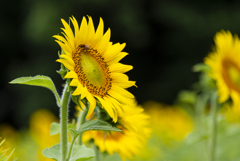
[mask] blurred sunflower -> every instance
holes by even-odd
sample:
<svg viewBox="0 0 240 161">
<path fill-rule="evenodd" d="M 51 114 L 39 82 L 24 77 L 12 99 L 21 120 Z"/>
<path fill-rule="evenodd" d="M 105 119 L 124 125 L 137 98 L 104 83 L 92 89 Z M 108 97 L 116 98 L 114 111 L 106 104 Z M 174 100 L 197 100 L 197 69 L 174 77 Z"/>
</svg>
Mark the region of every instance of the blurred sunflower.
<svg viewBox="0 0 240 161">
<path fill-rule="evenodd" d="M 5 141 L 6 140 L 2 140 L 0 143 L 0 161 L 9 161 L 9 160 L 12 155 L 14 151 L 14 150 L 9 154 L 7 156 L 6 152 L 8 151 L 6 148 L 6 151 L 3 147 L 2 149 L 2 146 Z"/>
<path fill-rule="evenodd" d="M 227 121 L 231 122 L 238 123 L 240 122 L 240 110 L 239 106 L 233 105 L 229 105 L 231 104 L 228 103 L 224 104 L 224 105 L 222 109 L 222 112 L 224 116 L 225 116 Z"/>
<path fill-rule="evenodd" d="M 187 113 L 187 112 L 179 107 L 175 106 L 171 106 L 152 101 L 148 101 L 150 102 L 147 102 L 143 105 L 146 110 L 146 113 L 150 115 L 150 124 L 153 130 L 153 134 L 159 137 L 163 142 L 167 144 L 171 142 L 172 141 L 179 141 L 183 139 L 191 132 L 193 127 L 193 123 L 191 118 Z"/>
<path fill-rule="evenodd" d="M 235 104 L 239 104 L 240 92 L 240 43 L 239 39 L 237 35 L 233 36 L 232 35 L 230 31 L 226 31 L 222 30 L 221 31 L 216 33 L 214 40 L 216 45 L 213 49 L 213 50 L 204 60 L 205 64 L 207 64 L 211 68 L 210 72 L 210 76 L 215 80 L 216 80 L 216 84 L 218 89 L 219 101 L 219 103 L 222 103 L 226 101 L 229 97 L 230 96 Z"/>
<path fill-rule="evenodd" d="M 130 106 L 126 108 L 125 118 L 120 115 L 117 117 L 119 117 L 118 121 L 113 125 L 115 126 L 122 130 L 122 132 L 110 132 L 106 133 L 103 131 L 88 131 L 84 133 L 82 139 L 84 143 L 93 139 L 94 140 L 94 144 L 99 148 L 101 152 L 106 152 L 109 154 L 118 153 L 124 161 L 128 158 L 128 159 L 132 159 L 134 155 L 135 156 L 139 155 L 147 140 L 150 136 L 151 130 L 149 127 L 149 121 L 148 123 L 149 116 L 145 114 L 143 108 L 135 103 L 134 102 L 134 106 Z"/>
<path fill-rule="evenodd" d="M 54 115 L 49 111 L 45 109 L 41 109 L 32 114 L 32 115 L 30 119 L 30 127 L 29 131 L 34 140 L 37 142 L 38 148 L 38 157 L 39 161 L 51 161 L 52 159 L 47 158 L 43 156 L 42 151 L 44 149 L 52 146 L 56 144 L 60 141 L 60 137 L 59 134 L 57 135 L 50 136 L 50 131 L 51 123 L 53 122 L 57 122 L 58 120 L 55 115 Z"/>
<path fill-rule="evenodd" d="M 101 18 L 96 32 L 95 31 L 92 18 L 88 16 L 88 23 L 84 16 L 79 29 L 78 23 L 74 17 L 70 18 L 74 28 L 74 33 L 68 24 L 62 18 L 62 22 L 65 28 L 62 28 L 64 36 L 54 35 L 57 40 L 56 40 L 64 52 L 57 61 L 63 64 L 69 71 L 64 78 L 72 79 L 70 85 L 78 88 L 71 94 L 76 96 L 80 95 L 80 100 L 86 97 L 90 104 L 88 111 L 87 118 L 91 115 L 95 108 L 97 99 L 113 119 L 115 123 L 117 120 L 117 112 L 123 113 L 122 104 L 129 104 L 129 99 L 135 97 L 125 89 L 135 85 L 135 81 L 129 81 L 128 75 L 122 74 L 134 68 L 132 66 L 119 63 L 120 60 L 129 53 L 122 52 L 125 46 L 125 43 L 121 44 L 113 44 L 110 41 L 110 28 L 104 35 L 104 26 L 103 21 Z"/>
</svg>

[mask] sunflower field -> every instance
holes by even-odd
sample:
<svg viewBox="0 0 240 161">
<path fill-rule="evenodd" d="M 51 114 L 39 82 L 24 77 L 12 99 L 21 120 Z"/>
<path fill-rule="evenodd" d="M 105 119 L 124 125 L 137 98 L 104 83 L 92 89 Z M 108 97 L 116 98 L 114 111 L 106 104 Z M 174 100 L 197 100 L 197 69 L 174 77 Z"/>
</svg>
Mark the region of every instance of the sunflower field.
<svg viewBox="0 0 240 161">
<path fill-rule="evenodd" d="M 114 1 L 107 0 L 39 1 L 20 0 L 6 3 L 2 10 L 1 19 L 1 60 L 2 72 L 0 92 L 0 161 L 157 161 L 240 161 L 240 84 L 240 27 L 238 1 L 203 1 L 195 2 L 189 1 L 166 0 Z"/>
</svg>

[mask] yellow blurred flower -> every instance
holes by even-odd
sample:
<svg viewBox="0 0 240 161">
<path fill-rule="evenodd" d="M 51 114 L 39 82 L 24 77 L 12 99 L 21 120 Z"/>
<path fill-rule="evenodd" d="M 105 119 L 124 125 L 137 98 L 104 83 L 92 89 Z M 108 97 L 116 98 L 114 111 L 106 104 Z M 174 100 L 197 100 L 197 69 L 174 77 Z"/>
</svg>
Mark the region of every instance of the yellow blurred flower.
<svg viewBox="0 0 240 161">
<path fill-rule="evenodd" d="M 221 103 L 225 102 L 229 97 L 230 96 L 235 104 L 238 104 L 240 99 L 240 45 L 240 41 L 237 35 L 232 35 L 230 31 L 226 31 L 222 30 L 221 31 L 216 33 L 214 40 L 216 45 L 211 53 L 204 59 L 204 63 L 210 66 L 211 70 L 209 74 L 215 81 L 216 79 L 216 84 L 218 89 L 219 101 Z"/>
<path fill-rule="evenodd" d="M 54 122 L 58 122 L 58 120 L 55 115 L 53 115 L 50 111 L 43 109 L 41 109 L 32 114 L 32 115 L 30 119 L 30 133 L 34 139 L 38 144 L 38 149 L 39 161 L 52 161 L 52 159 L 47 158 L 43 156 L 42 151 L 44 149 L 52 146 L 56 144 L 60 141 L 60 137 L 59 134 L 57 135 L 50 136 L 50 131 L 51 123 Z"/>
<path fill-rule="evenodd" d="M 6 139 L 6 140 L 2 146 L 1 147 L 5 149 L 13 149 L 17 146 L 19 138 L 20 137 L 18 132 L 11 126 L 7 124 L 1 124 L 0 127 L 0 138 L 2 139 Z"/>
<path fill-rule="evenodd" d="M 59 141 L 59 135 L 50 136 L 50 126 L 52 122 L 57 122 L 58 120 L 50 111 L 43 109 L 41 109 L 32 114 L 32 115 L 30 119 L 30 129 L 28 130 L 23 130 L 19 131 L 15 130 L 12 126 L 5 124 L 1 124 L 0 127 L 0 137 L 6 139 L 2 147 L 5 149 L 15 149 L 13 156 L 17 158 L 17 160 L 22 161 L 27 161 L 31 160 L 36 161 L 52 161 L 52 159 L 47 158 L 43 156 L 42 151 L 44 149 L 52 146 L 58 143 Z"/>
<path fill-rule="evenodd" d="M 9 153 L 11 154 L 7 154 L 8 149 L 5 149 L 1 146 L 4 144 L 5 140 L 1 140 L 3 141 L 0 141 L 0 161 L 9 161 L 9 160 L 12 155 L 14 151 L 14 150 Z"/>
<path fill-rule="evenodd" d="M 224 104 L 224 105 L 222 109 L 222 112 L 225 117 L 227 121 L 235 123 L 239 123 L 240 121 L 240 109 L 239 107 L 235 105 L 231 105 L 228 103 Z"/>
<path fill-rule="evenodd" d="M 92 139 L 94 140 L 94 144 L 98 146 L 101 152 L 105 152 L 105 150 L 108 154 L 119 153 L 119 154 L 123 160 L 126 160 L 126 158 L 131 159 L 139 154 L 144 146 L 147 140 L 150 136 L 151 131 L 149 127 L 149 116 L 145 114 L 143 108 L 135 103 L 134 106 L 124 107 L 126 110 L 124 116 L 124 117 L 120 115 L 117 117 L 119 118 L 116 124 L 115 124 L 118 128 L 122 130 L 122 132 L 109 132 L 105 134 L 105 132 L 101 131 L 88 131 L 84 133 L 82 138 L 84 143 Z"/>
<path fill-rule="evenodd" d="M 173 140 L 181 140 L 185 138 L 191 131 L 193 127 L 193 123 L 191 118 L 187 113 L 187 112 L 179 107 L 175 106 L 170 106 L 158 103 L 159 102 L 150 101 L 145 103 L 143 106 L 146 110 L 146 113 L 150 115 L 150 124 L 153 130 L 153 134 L 154 134 L 162 138 L 163 142 L 167 143 L 172 141 Z"/>
</svg>

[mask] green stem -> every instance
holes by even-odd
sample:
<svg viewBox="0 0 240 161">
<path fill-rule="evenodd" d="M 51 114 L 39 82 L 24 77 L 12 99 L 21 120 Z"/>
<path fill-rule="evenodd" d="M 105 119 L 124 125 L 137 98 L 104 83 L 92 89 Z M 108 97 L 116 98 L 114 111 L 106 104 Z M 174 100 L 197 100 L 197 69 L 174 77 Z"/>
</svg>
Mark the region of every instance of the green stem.
<svg viewBox="0 0 240 161">
<path fill-rule="evenodd" d="M 95 146 L 93 142 L 93 148 L 95 155 L 93 158 L 93 161 L 101 161 L 101 154 L 97 146 L 96 145 Z"/>
<path fill-rule="evenodd" d="M 88 111 L 86 107 L 84 107 L 82 111 L 81 111 L 79 116 L 78 118 L 77 127 L 77 131 L 80 127 L 85 121 L 86 116 Z M 80 134 L 77 140 L 77 144 L 80 145 L 82 145 L 82 134 Z"/>
<path fill-rule="evenodd" d="M 67 146 L 68 142 L 68 134 L 67 130 L 68 118 L 68 105 L 70 96 L 70 92 L 68 90 L 68 85 L 66 82 L 65 88 L 64 88 L 62 97 L 61 101 L 60 116 L 61 116 L 60 121 L 61 130 L 60 135 L 61 154 L 62 161 L 65 161 L 67 155 L 68 147 Z"/>
<path fill-rule="evenodd" d="M 76 135 L 73 139 L 70 147 L 69 150 L 66 160 L 67 161 L 70 159 L 71 154 L 74 143 L 78 135 Z"/>
<path fill-rule="evenodd" d="M 216 119 L 217 107 L 217 92 L 215 92 L 212 94 L 211 101 L 210 118 L 210 132 L 209 149 L 210 155 L 209 159 L 210 161 L 214 161 L 215 160 L 216 146 L 217 129 Z"/>
</svg>

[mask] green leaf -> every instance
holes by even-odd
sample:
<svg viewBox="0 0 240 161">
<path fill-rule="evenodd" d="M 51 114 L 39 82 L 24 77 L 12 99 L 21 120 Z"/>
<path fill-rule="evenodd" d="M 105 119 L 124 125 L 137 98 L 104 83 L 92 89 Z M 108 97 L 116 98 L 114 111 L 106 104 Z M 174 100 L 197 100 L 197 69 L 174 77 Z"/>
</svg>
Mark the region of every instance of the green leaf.
<svg viewBox="0 0 240 161">
<path fill-rule="evenodd" d="M 70 129 L 71 131 L 77 135 L 81 135 L 80 134 L 86 131 L 92 130 L 103 131 L 118 131 L 120 132 L 121 130 L 115 127 L 114 127 L 108 123 L 104 121 L 102 121 L 98 119 L 96 120 L 94 120 L 86 122 L 83 124 L 81 126 L 78 130 Z"/>
<path fill-rule="evenodd" d="M 60 124 L 55 122 L 54 121 L 51 125 L 50 131 L 50 135 L 55 135 L 60 133 Z M 72 128 L 75 126 L 72 124 L 68 124 L 68 131 L 71 127 Z"/>
<path fill-rule="evenodd" d="M 73 148 L 70 160 L 68 161 L 82 161 L 87 160 L 94 157 L 95 155 L 93 149 L 88 148 L 84 145 L 74 145 Z"/>
<path fill-rule="evenodd" d="M 55 135 L 59 133 L 60 133 L 60 124 L 55 122 L 54 121 L 51 125 L 50 131 L 50 135 Z"/>
<path fill-rule="evenodd" d="M 45 157 L 53 159 L 57 161 L 60 161 L 61 160 L 60 149 L 60 144 L 59 143 L 51 147 L 44 149 L 42 152 Z"/>
<path fill-rule="evenodd" d="M 47 88 L 51 90 L 54 94 L 57 100 L 57 103 L 60 108 L 60 99 L 55 87 L 54 83 L 53 82 L 50 77 L 44 76 L 37 76 L 33 77 L 22 77 L 15 79 L 8 83 L 13 84 L 23 84 L 28 85 L 39 86 Z"/>
<path fill-rule="evenodd" d="M 115 153 L 111 155 L 109 155 L 103 160 L 106 161 L 122 161 L 121 157 L 116 153 Z"/>
<path fill-rule="evenodd" d="M 95 155 L 93 150 L 89 148 L 88 148 L 84 145 L 73 145 L 72 155 L 71 156 L 69 160 L 70 161 L 82 161 L 87 160 L 94 157 Z M 44 149 L 43 152 L 42 152 L 45 157 L 53 159 L 57 161 L 61 161 L 60 149 L 60 145 L 59 143 L 51 147 Z M 68 143 L 68 148 L 70 147 L 70 143 Z"/>
</svg>

